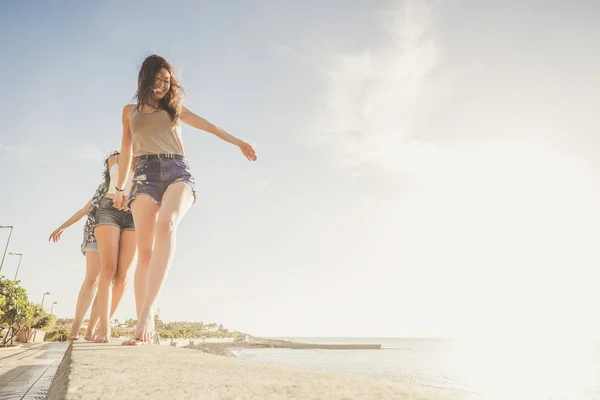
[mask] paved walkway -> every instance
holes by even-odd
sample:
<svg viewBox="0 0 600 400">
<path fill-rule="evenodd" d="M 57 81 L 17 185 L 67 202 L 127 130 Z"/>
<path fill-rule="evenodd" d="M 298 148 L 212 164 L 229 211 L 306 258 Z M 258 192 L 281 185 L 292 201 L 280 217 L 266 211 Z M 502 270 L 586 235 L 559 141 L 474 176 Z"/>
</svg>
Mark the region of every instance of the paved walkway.
<svg viewBox="0 0 600 400">
<path fill-rule="evenodd" d="M 210 355 L 197 351 L 166 346 L 147 345 L 143 346 L 120 346 L 120 341 L 114 341 L 111 345 L 77 342 L 68 350 L 49 391 L 47 400 L 83 400 L 96 399 L 119 400 L 143 399 L 204 400 L 355 400 L 464 400 L 474 398 L 460 392 L 422 387 L 382 380 L 367 376 L 321 373 L 283 366 L 263 364 L 232 358 Z"/>
<path fill-rule="evenodd" d="M 0 400 L 35 399 L 44 399 L 57 369 L 68 346 L 68 343 L 48 343 L 45 344 L 13 349 L 0 349 Z"/>
</svg>

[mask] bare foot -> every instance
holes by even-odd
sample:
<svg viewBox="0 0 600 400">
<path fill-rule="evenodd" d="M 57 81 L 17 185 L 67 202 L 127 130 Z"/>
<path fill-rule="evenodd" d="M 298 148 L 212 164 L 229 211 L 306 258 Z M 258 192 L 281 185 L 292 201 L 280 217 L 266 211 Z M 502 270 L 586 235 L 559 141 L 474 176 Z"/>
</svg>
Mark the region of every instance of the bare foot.
<svg viewBox="0 0 600 400">
<path fill-rule="evenodd" d="M 95 336 L 94 341 L 96 343 L 109 343 L 110 341 L 110 336 L 111 332 L 110 327 L 105 327 L 104 329 L 100 328 L 98 331 L 97 335 Z"/>
<path fill-rule="evenodd" d="M 85 335 L 84 338 L 85 340 L 93 342 L 95 339 L 97 335 L 97 333 L 96 332 L 92 333 L 88 330 Z"/>
<path fill-rule="evenodd" d="M 130 339 L 123 342 L 122 345 L 129 346 L 140 346 L 146 344 L 144 341 L 137 339 Z"/>
<path fill-rule="evenodd" d="M 123 345 L 136 346 L 142 345 L 150 343 L 151 339 L 154 334 L 154 322 L 151 316 L 144 322 L 138 322 L 134 335 L 134 339 L 127 340 L 122 343 Z"/>
<path fill-rule="evenodd" d="M 94 341 L 95 337 L 95 335 L 91 327 L 88 327 L 84 336 L 84 339 L 87 341 Z"/>
<path fill-rule="evenodd" d="M 145 343 L 148 343 L 148 339 L 149 333 L 148 331 L 149 325 L 147 321 L 144 323 L 139 323 L 137 327 L 136 326 L 135 337 L 136 339 Z"/>
<path fill-rule="evenodd" d="M 110 343 L 109 337 L 101 336 L 100 335 L 96 337 L 94 341 L 96 343 Z"/>
<path fill-rule="evenodd" d="M 77 326 L 73 325 L 70 332 L 69 336 L 67 340 L 70 341 L 78 340 L 79 338 L 79 326 Z"/>
<path fill-rule="evenodd" d="M 95 339 L 98 334 L 98 327 L 96 324 L 96 327 L 94 327 L 88 326 L 88 328 L 84 337 L 86 341 L 95 341 Z"/>
<path fill-rule="evenodd" d="M 144 340 L 147 342 L 151 343 L 153 336 L 154 338 L 155 331 L 154 318 L 151 316 L 149 316 L 146 328 L 145 336 Z M 152 313 L 149 314 L 152 315 Z"/>
</svg>

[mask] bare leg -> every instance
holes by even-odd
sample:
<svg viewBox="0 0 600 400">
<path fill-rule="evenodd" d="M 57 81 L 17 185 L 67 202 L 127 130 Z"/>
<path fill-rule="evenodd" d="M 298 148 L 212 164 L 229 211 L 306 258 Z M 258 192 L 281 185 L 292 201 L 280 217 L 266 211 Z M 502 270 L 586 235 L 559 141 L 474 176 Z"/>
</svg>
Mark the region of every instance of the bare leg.
<svg viewBox="0 0 600 400">
<path fill-rule="evenodd" d="M 120 302 L 124 292 L 128 279 L 129 270 L 133 264 L 137 249 L 136 246 L 136 233 L 132 230 L 126 230 L 121 232 L 117 268 L 114 280 L 113 292 L 112 293 L 111 310 L 110 315 L 113 316 Z"/>
<path fill-rule="evenodd" d="M 147 290 L 142 309 L 138 317 L 138 323 L 135 334 L 135 339 L 145 338 L 148 333 L 148 318 L 151 318 L 151 310 L 161 288 L 173 258 L 175 250 L 176 230 L 179 223 L 193 203 L 194 199 L 193 193 L 191 189 L 186 183 L 181 182 L 170 185 L 163 197 L 163 200 L 158 213 L 155 230 L 155 244 L 149 268 L 149 274 Z"/>
<path fill-rule="evenodd" d="M 113 283 L 110 316 L 111 320 L 118 307 L 122 298 L 128 279 L 130 269 L 133 264 L 136 253 L 136 235 L 134 230 L 126 230 L 121 232 L 117 268 Z"/>
<path fill-rule="evenodd" d="M 71 328 L 70 337 L 71 340 L 79 338 L 79 330 L 84 317 L 88 310 L 98 284 L 98 279 L 100 271 L 100 258 L 98 252 L 86 252 L 86 274 L 82 285 L 78 295 L 74 320 Z"/>
<path fill-rule="evenodd" d="M 94 341 L 96 334 L 95 329 L 97 325 L 99 317 L 97 295 L 96 295 L 93 302 L 89 321 L 87 331 L 86 329 L 85 339 L 89 341 Z"/>
<path fill-rule="evenodd" d="M 136 228 L 136 234 L 138 257 L 134 280 L 135 288 L 135 296 L 136 308 L 138 320 L 137 324 L 140 325 L 140 315 L 146 294 L 149 271 L 149 267 L 152 256 L 154 244 L 154 236 L 157 216 L 160 207 L 153 199 L 146 195 L 138 195 L 132 203 L 131 207 Z M 131 344 L 131 342 L 126 342 L 123 344 Z"/>
<path fill-rule="evenodd" d="M 113 280 L 112 300 L 111 301 L 110 319 L 112 319 L 121 299 L 127 283 L 127 273 L 123 276 L 119 276 L 119 270 L 117 270 L 117 274 Z M 93 303 L 87 330 L 86 329 L 85 339 L 89 341 L 94 341 L 97 334 L 97 325 L 99 318 L 98 305 L 97 296 L 96 296 Z M 120 285 L 122 289 L 117 290 Z"/>
<path fill-rule="evenodd" d="M 110 336 L 109 314 L 111 298 L 111 291 L 114 278 L 116 274 L 119 250 L 120 234 L 120 227 L 112 225 L 100 225 L 95 228 L 95 234 L 100 253 L 101 265 L 101 269 L 97 295 L 99 320 L 99 327 L 98 334 L 95 340 L 98 343 L 108 343 Z"/>
</svg>

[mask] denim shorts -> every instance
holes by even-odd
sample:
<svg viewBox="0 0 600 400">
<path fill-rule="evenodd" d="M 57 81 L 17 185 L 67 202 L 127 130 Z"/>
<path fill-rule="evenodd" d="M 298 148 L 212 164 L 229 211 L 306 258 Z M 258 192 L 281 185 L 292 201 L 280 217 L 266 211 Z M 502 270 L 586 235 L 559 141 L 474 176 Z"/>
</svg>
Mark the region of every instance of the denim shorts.
<svg viewBox="0 0 600 400">
<path fill-rule="evenodd" d="M 100 201 L 95 217 L 96 219 L 95 227 L 102 225 L 112 225 L 120 227 L 121 231 L 126 230 L 135 230 L 134 220 L 131 211 L 120 210 L 113 207 L 113 199 L 105 198 Z"/>
<path fill-rule="evenodd" d="M 86 242 L 81 246 L 81 250 L 84 255 L 89 252 L 99 252 L 97 242 Z"/>
<path fill-rule="evenodd" d="M 190 165 L 185 157 L 181 156 L 175 156 L 179 158 L 169 158 L 171 155 L 152 155 L 147 158 L 140 156 L 136 165 L 133 176 L 133 187 L 129 198 L 128 207 L 136 196 L 142 194 L 150 196 L 157 204 L 160 204 L 167 189 L 172 183 L 182 182 L 186 183 L 190 188 L 194 195 L 194 202 L 196 197 L 195 188 L 195 180 L 191 173 Z M 157 157 L 167 157 L 165 158 L 155 158 Z"/>
</svg>

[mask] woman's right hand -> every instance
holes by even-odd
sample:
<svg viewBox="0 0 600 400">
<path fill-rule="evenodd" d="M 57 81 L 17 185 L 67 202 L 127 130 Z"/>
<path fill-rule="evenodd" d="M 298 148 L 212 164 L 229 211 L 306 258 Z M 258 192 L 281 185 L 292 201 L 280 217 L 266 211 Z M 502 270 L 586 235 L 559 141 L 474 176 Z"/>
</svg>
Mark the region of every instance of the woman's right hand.
<svg viewBox="0 0 600 400">
<path fill-rule="evenodd" d="M 250 161 L 256 161 L 257 157 L 255 151 L 250 144 L 247 143 L 242 141 L 239 145 L 239 147 L 242 152 L 246 158 Z"/>
<path fill-rule="evenodd" d="M 49 241 L 51 241 L 55 243 L 59 241 L 61 236 L 65 229 L 61 226 L 51 233 L 50 238 L 49 236 Z"/>
</svg>

